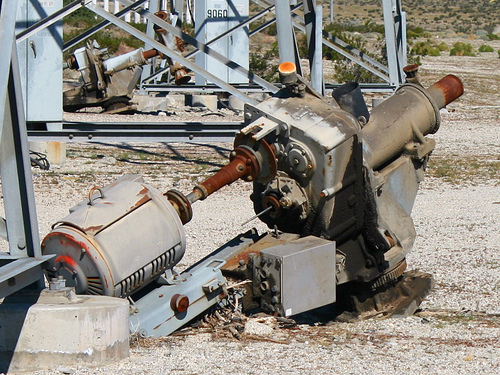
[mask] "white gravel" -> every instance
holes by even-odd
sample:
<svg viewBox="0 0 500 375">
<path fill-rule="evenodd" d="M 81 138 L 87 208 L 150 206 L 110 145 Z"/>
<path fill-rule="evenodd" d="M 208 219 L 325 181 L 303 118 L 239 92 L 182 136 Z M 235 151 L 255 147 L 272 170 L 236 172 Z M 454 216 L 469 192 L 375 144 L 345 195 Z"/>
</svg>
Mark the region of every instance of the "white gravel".
<svg viewBox="0 0 500 375">
<path fill-rule="evenodd" d="M 419 269 L 434 275 L 436 287 L 422 305 L 423 312 L 405 319 L 371 320 L 354 323 L 336 323 L 328 325 L 301 325 L 291 328 L 276 328 L 269 334 L 248 336 L 239 341 L 222 332 L 170 337 L 156 340 L 141 340 L 134 344 L 129 359 L 96 369 L 82 367 L 71 369 L 74 374 L 256 374 L 498 374 L 500 366 L 500 187 L 499 167 L 500 141 L 498 97 L 486 104 L 487 99 L 480 89 L 475 89 L 443 113 L 443 125 L 435 136 L 437 147 L 433 155 L 436 160 L 461 159 L 487 161 L 498 171 L 489 178 L 470 172 L 466 178 L 447 179 L 432 177 L 424 180 L 414 207 L 413 216 L 418 236 L 408 262 L 410 269 Z M 127 151 L 103 147 L 93 150 L 87 145 L 73 145 L 66 165 L 51 172 L 35 172 L 35 185 L 41 234 L 47 234 L 51 223 L 65 215 L 69 207 L 82 199 L 91 186 L 108 183 L 123 173 L 144 173 L 147 181 L 162 191 L 172 187 L 187 193 L 195 180 L 212 173 L 225 160 L 210 147 L 171 145 L 175 152 L 163 145 L 147 145 L 146 150 L 154 154 L 136 164 L 116 160 L 118 153 Z M 194 220 L 187 225 L 188 249 L 180 267 L 185 267 L 252 225 L 264 230 L 264 225 L 256 221 L 241 228 L 242 221 L 253 215 L 249 197 L 251 185 L 238 182 L 194 206 Z M 484 59 L 483 71 L 475 61 L 472 67 L 459 58 L 446 58 L 446 72 L 439 71 L 443 66 L 445 58 L 424 58 L 424 72 L 461 74 L 466 82 L 472 82 L 478 73 L 476 88 L 488 77 L 479 74 L 493 64 L 498 68 L 498 59 Z M 37 371 L 36 375 L 53 375 L 55 371 Z M 231 145 L 218 145 L 226 153 Z"/>
</svg>

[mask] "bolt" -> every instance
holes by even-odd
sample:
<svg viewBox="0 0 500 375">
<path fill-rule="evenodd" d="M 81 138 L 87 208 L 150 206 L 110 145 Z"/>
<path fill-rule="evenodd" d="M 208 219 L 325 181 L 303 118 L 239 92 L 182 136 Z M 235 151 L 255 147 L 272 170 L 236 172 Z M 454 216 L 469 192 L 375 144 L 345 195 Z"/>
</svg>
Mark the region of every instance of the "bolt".
<svg viewBox="0 0 500 375">
<path fill-rule="evenodd" d="M 93 137 L 93 135 L 92 134 L 88 134 L 88 139 L 92 139 Z"/>
<path fill-rule="evenodd" d="M 264 292 L 269 289 L 269 283 L 267 281 L 263 281 L 265 282 L 260 283 L 260 288 L 262 292 Z"/>
<path fill-rule="evenodd" d="M 25 239 L 21 238 L 21 240 L 20 238 L 17 245 L 20 250 L 24 249 L 26 248 L 26 244 Z"/>
<path fill-rule="evenodd" d="M 237 169 L 239 172 L 243 172 L 245 168 L 244 167 L 242 164 L 238 164 Z"/>
<path fill-rule="evenodd" d="M 293 163 L 295 165 L 301 164 L 300 163 L 300 161 L 296 158 L 294 158 Z"/>
<path fill-rule="evenodd" d="M 279 302 L 279 301 L 278 297 L 274 296 L 273 296 L 271 300 L 271 303 L 274 304 L 278 304 Z"/>
</svg>

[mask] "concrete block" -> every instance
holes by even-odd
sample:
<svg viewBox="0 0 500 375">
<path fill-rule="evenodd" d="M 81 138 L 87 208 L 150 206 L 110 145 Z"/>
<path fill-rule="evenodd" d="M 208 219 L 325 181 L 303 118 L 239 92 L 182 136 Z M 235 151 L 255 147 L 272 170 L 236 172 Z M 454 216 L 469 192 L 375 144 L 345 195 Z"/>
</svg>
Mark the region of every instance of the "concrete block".
<svg viewBox="0 0 500 375">
<path fill-rule="evenodd" d="M 29 142 L 29 148 L 33 151 L 42 153 L 46 155 L 48 160 L 51 165 L 63 165 L 66 159 L 66 143 L 60 142 L 48 141 L 50 142 Z"/>
<path fill-rule="evenodd" d="M 245 102 L 233 95 L 230 95 L 228 100 L 230 108 L 237 111 L 243 111 L 244 109 Z"/>
<path fill-rule="evenodd" d="M 55 370 L 59 367 L 98 366 L 129 357 L 129 332 L 128 328 L 129 306 L 128 301 L 112 297 L 98 296 L 77 296 L 72 288 L 64 288 L 59 291 L 43 291 L 39 296 L 27 293 L 7 297 L 0 306 L 0 372 L 24 372 L 42 370 Z"/>
<path fill-rule="evenodd" d="M 141 112 L 150 112 L 167 111 L 173 108 L 183 108 L 185 105 L 185 96 L 181 94 L 170 94 L 165 96 L 135 95 L 132 101 L 137 104 L 137 110 Z"/>
<path fill-rule="evenodd" d="M 167 102 L 164 97 L 157 97 L 145 95 L 135 95 L 131 101 L 137 104 L 137 110 L 141 112 L 148 112 L 167 111 Z"/>
<path fill-rule="evenodd" d="M 192 107 L 204 107 L 208 109 L 209 111 L 216 112 L 218 108 L 218 99 L 216 95 L 187 95 L 186 98 L 186 104 Z"/>
<path fill-rule="evenodd" d="M 165 97 L 165 98 L 169 107 L 177 108 L 181 108 L 185 107 L 185 95 L 181 94 L 170 94 Z"/>
</svg>

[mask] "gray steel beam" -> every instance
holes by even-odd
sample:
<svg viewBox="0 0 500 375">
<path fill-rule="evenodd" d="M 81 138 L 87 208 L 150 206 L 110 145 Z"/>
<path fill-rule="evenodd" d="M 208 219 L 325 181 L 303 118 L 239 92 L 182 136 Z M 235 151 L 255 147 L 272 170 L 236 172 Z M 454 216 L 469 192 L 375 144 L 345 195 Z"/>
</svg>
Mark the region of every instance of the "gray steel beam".
<svg viewBox="0 0 500 375">
<path fill-rule="evenodd" d="M 384 80 L 389 83 L 389 77 L 386 73 L 390 72 L 388 68 L 374 59 L 360 51 L 354 48 L 347 43 L 327 32 L 322 30 L 323 38 L 322 43 L 333 50 Z M 305 24 L 304 18 L 292 12 L 291 17 L 299 22 L 293 22 L 293 26 L 306 34 L 306 27 L 301 24 Z M 267 0 L 263 2 L 252 0 L 257 4 L 262 7 L 270 5 Z M 301 2 L 298 6 L 302 6 Z"/>
<path fill-rule="evenodd" d="M 8 82 L 8 93 L 6 101 L 2 103 L 4 107 L 3 125 L 0 142 L 0 169 L 2 180 L 2 191 L 4 199 L 10 255 L 37 256 L 41 255 L 38 227 L 36 219 L 36 211 L 29 158 L 29 152 L 21 93 L 20 80 L 15 44 L 11 44 L 12 55 L 11 70 L 7 76 Z"/>
<path fill-rule="evenodd" d="M 168 142 L 232 142 L 235 136 L 240 130 L 244 126 L 244 122 L 205 122 L 153 123 L 91 123 L 78 122 L 74 123 L 63 123 L 63 130 L 48 131 L 28 130 L 28 136 L 31 141 L 37 141 L 50 139 L 55 141 L 76 142 L 86 141 L 97 142 L 107 141 L 122 142 L 130 142 L 134 141 L 147 142 L 155 141 Z"/>
<path fill-rule="evenodd" d="M 308 56 L 310 67 L 311 86 L 320 94 L 324 95 L 323 69 L 322 58 L 322 6 L 316 6 L 316 2 L 313 0 L 308 0 L 304 2 L 304 19 L 306 23 L 306 37 L 308 48 Z"/>
<path fill-rule="evenodd" d="M 231 28 L 217 37 L 212 39 L 205 44 L 209 46 L 224 38 L 228 37 L 236 31 L 242 28 L 247 26 L 251 23 L 261 18 L 272 11 L 274 9 L 274 5 L 267 8 L 234 27 Z M 143 83 L 148 82 L 156 78 L 163 73 L 168 70 L 168 66 L 167 68 L 163 68 L 151 75 L 143 79 L 142 80 L 141 87 L 143 87 Z M 184 58 L 190 58 L 196 55 L 202 51 L 198 49 L 187 54 Z M 249 37 L 250 36 L 255 33 L 250 33 Z"/>
<path fill-rule="evenodd" d="M 403 45 L 401 39 L 403 35 L 402 28 L 405 28 L 402 21 L 400 0 L 383 0 L 383 8 L 385 32 L 386 44 L 390 83 L 393 85 L 401 85 L 404 81 L 403 62 L 402 52 L 403 54 Z"/>
<path fill-rule="evenodd" d="M 274 93 L 278 91 L 277 87 L 251 72 L 238 64 L 230 60 L 205 44 L 200 42 L 194 38 L 175 27 L 155 16 L 150 12 L 144 9 L 140 10 L 137 10 L 137 12 L 155 24 L 163 28 L 177 37 L 190 44 L 226 66 L 248 78 L 248 79 L 265 88 L 270 92 Z M 214 82 L 218 85 L 222 80 L 213 81 L 214 76 L 207 72 L 201 72 L 203 69 L 190 63 L 191 66 L 195 66 L 196 70 L 182 62 L 183 65 L 207 78 L 210 81 Z M 181 58 L 184 61 L 189 61 L 180 55 L 174 52 L 175 56 L 170 56 L 176 61 L 181 62 Z M 124 5 L 131 5 L 130 1 L 126 0 L 117 0 Z M 246 102 L 253 101 L 249 98 L 240 97 Z M 92 6 L 95 10 L 98 7 Z M 208 73 L 211 77 L 207 76 Z"/>
<path fill-rule="evenodd" d="M 43 276 L 41 265 L 49 258 L 43 258 L 41 254 L 32 181 L 23 105 L 21 95 L 20 77 L 15 40 L 15 15 L 17 11 L 17 1 L 1 1 L 0 6 L 0 46 L 3 52 L 0 56 L 0 171 L 9 245 L 9 253 L 0 255 L 0 298 L 4 297 L 34 283 L 41 289 Z"/>
<path fill-rule="evenodd" d="M 364 60 L 369 61 L 365 58 L 368 56 L 360 52 L 360 55 L 363 56 L 362 59 L 345 51 L 341 48 L 332 43 L 325 39 L 323 39 L 323 44 L 327 46 L 340 54 L 350 60 L 354 62 L 375 75 L 383 79 L 389 83 L 389 76 L 379 71 L 368 64 Z M 299 24 L 294 22 L 294 27 L 304 32 L 306 28 Z M 338 41 L 340 39 L 334 38 Z"/>
<path fill-rule="evenodd" d="M 48 27 L 54 23 L 61 19 L 65 16 L 82 7 L 85 4 L 80 0 L 76 0 L 66 6 L 34 24 L 30 27 L 17 34 L 16 38 L 16 42 L 19 43 L 43 29 Z"/>
<path fill-rule="evenodd" d="M 0 299 L 16 292 L 34 283 L 43 278 L 43 268 L 46 262 L 56 255 L 47 255 L 35 258 L 28 257 L 26 258 L 13 258 L 4 256 L 0 256 Z"/>
<path fill-rule="evenodd" d="M 297 73 L 301 74 L 300 56 L 298 55 L 295 36 L 293 32 L 292 24 L 290 15 L 291 13 L 289 0 L 275 0 L 275 8 L 277 31 L 277 35 L 279 51 L 279 60 L 280 64 L 284 62 L 292 62 L 296 65 Z"/>
<path fill-rule="evenodd" d="M 86 30 L 79 35 L 74 38 L 63 44 L 63 52 L 73 47 L 77 44 L 99 31 L 105 27 L 111 24 L 111 22 L 105 20 Z M 141 6 L 142 4 L 147 2 L 149 0 L 138 0 L 129 6 L 124 8 L 114 15 L 118 17 L 121 17 L 129 12 L 129 11 L 134 10 Z"/>
<path fill-rule="evenodd" d="M 189 60 L 183 57 L 159 42 L 149 37 L 124 21 L 97 6 L 91 4 L 86 7 L 137 38 L 149 44 L 159 51 L 170 57 L 193 71 L 197 72 L 235 96 L 244 102 L 256 105 L 256 101 L 241 92 L 214 75 L 203 69 Z M 177 34 L 178 30 L 145 10 L 141 14 L 156 24 L 166 29 L 174 29 Z M 270 90 L 272 86 L 272 92 L 276 92 L 278 89 L 273 85 L 269 85 L 266 81 L 266 86 L 270 86 Z"/>
</svg>

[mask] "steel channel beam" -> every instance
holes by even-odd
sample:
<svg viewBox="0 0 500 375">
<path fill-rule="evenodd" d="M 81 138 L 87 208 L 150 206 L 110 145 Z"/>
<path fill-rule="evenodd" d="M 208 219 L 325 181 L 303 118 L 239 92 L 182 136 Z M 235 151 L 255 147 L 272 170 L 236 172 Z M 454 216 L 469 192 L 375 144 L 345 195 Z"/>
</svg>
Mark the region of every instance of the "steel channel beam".
<svg viewBox="0 0 500 375">
<path fill-rule="evenodd" d="M 105 20 L 86 30 L 79 35 L 74 38 L 63 44 L 63 52 L 73 47 L 77 44 L 99 31 L 105 27 L 111 24 L 111 22 Z M 139 0 L 121 10 L 114 15 L 118 17 L 121 17 L 129 12 L 129 11 L 134 10 L 142 5 L 142 4 L 147 2 L 149 0 Z"/>
<path fill-rule="evenodd" d="M 374 74 L 378 76 L 382 79 L 388 82 L 390 81 L 388 76 L 374 69 L 369 65 L 364 62 L 367 62 L 385 73 L 389 73 L 389 68 L 385 66 L 369 56 L 351 46 L 345 42 L 326 31 L 322 31 L 323 37 L 322 43 L 326 46 L 330 48 Z M 294 13 L 290 13 L 292 17 L 301 23 L 293 22 L 294 27 L 306 33 L 306 28 L 302 24 L 306 23 L 302 17 Z M 253 2 L 263 7 L 270 4 L 265 0 L 265 5 L 261 4 L 258 0 Z M 346 51 L 340 47 L 349 49 L 349 52 Z M 332 44 L 329 39 L 333 40 Z"/>
<path fill-rule="evenodd" d="M 345 42 L 332 34 L 328 32 L 323 30 L 322 32 L 323 36 L 323 44 L 331 48 L 340 53 L 341 52 L 331 46 L 332 42 L 337 45 L 341 47 L 349 49 L 350 54 L 342 50 L 340 50 L 346 53 L 345 57 L 352 60 L 354 56 L 361 58 L 375 67 L 387 73 L 388 72 L 388 68 L 374 59 Z M 302 24 L 306 21 L 302 17 L 294 13 L 292 16 L 293 18 Z M 297 22 L 293 26 L 298 27 Z"/>
<path fill-rule="evenodd" d="M 17 2 L 13 1 L 2 1 L 0 4 L 0 28 L 1 26 L 0 35 L 0 56 L 0 119 L 3 120 L 5 115 L 5 103 L 7 102 L 8 84 L 10 75 L 11 57 L 9 51 L 13 50 L 16 17 L 12 16 L 17 13 Z M 3 121 L 0 124 L 0 141 L 2 136 Z"/>
<path fill-rule="evenodd" d="M 200 141 L 211 142 L 232 142 L 235 136 L 240 130 L 244 126 L 244 122 L 208 122 L 204 123 L 200 122 L 158 123 L 154 122 L 146 123 L 95 123 L 76 122 L 72 123 L 63 123 L 63 130 L 50 131 L 28 130 L 28 137 L 30 141 L 45 140 L 50 139 L 55 141 L 78 142 L 86 141 L 97 142 L 101 142 L 106 140 L 118 142 L 129 142 L 133 141 L 146 142 L 156 141 L 169 142 L 196 142 Z"/>
<path fill-rule="evenodd" d="M 19 70 L 15 44 L 11 44 L 12 53 L 11 70 L 9 76 L 8 95 L 4 104 L 4 111 L 2 135 L 0 143 L 0 168 L 7 224 L 7 229 L 10 255 L 41 256 L 38 226 L 36 218 L 36 211 L 31 171 L 29 160 L 29 152 L 21 93 Z"/>
<path fill-rule="evenodd" d="M 400 37 L 401 33 L 398 34 L 398 30 L 401 26 L 400 21 L 396 22 L 396 18 L 400 18 L 401 13 L 400 0 L 383 0 L 383 10 L 385 31 L 386 45 L 390 82 L 393 85 L 400 85 L 404 80 L 404 75 L 399 56 L 400 48 L 399 50 L 400 41 L 398 37 Z"/>
<path fill-rule="evenodd" d="M 225 65 L 259 85 L 265 88 L 270 92 L 274 93 L 278 91 L 277 87 L 258 76 L 252 73 L 243 67 L 214 50 L 205 44 L 200 42 L 194 38 L 175 27 L 155 16 L 150 12 L 144 9 L 136 11 L 150 21 L 163 28 L 177 37 L 188 43 Z M 192 69 L 203 76 L 219 85 L 219 82 L 213 81 L 212 77 L 207 76 L 207 71 L 205 74 L 201 72 L 202 69 L 196 66 L 198 70 Z M 189 61 L 180 55 L 174 52 L 175 56 L 170 56 L 175 60 L 181 62 L 181 58 L 185 61 Z M 130 5 L 129 0 L 116 0 L 125 5 Z M 245 99 L 242 97 L 241 99 L 247 102 L 250 98 Z M 183 63 L 187 67 L 191 69 L 191 67 Z M 224 82 L 218 78 L 218 81 Z M 193 63 L 189 65 L 195 66 Z"/>
<path fill-rule="evenodd" d="M 185 91 L 194 92 L 206 93 L 225 92 L 222 88 L 212 85 L 204 86 L 200 85 L 172 86 L 157 84 L 151 84 L 149 85 L 145 85 L 146 91 L 159 92 L 187 92 Z M 363 92 L 391 92 L 398 87 L 396 85 L 392 86 L 384 83 L 359 83 Z M 236 85 L 235 87 L 244 92 L 266 92 L 266 90 L 259 86 L 241 86 Z M 329 83 L 325 83 L 325 91 L 328 92 L 342 85 L 342 83 L 335 84 Z M 281 88 L 281 85 L 277 86 Z"/>
<path fill-rule="evenodd" d="M 65 16 L 80 8 L 85 4 L 80 0 L 76 0 L 59 10 L 50 15 L 26 29 L 16 35 L 16 42 L 19 43 L 41 30 L 46 28 L 61 19 Z"/>
<path fill-rule="evenodd" d="M 244 94 L 227 83 L 226 82 L 203 69 L 194 63 L 178 54 L 164 45 L 136 29 L 132 26 L 101 8 L 91 4 L 86 7 L 97 14 L 146 43 L 148 43 L 156 49 L 161 52 L 190 69 L 202 75 L 244 102 L 256 105 L 257 101 Z M 160 27 L 171 28 L 171 25 L 152 15 L 148 12 L 144 12 L 141 14 L 149 19 L 153 19 L 152 22 L 157 23 Z M 274 86 L 273 92 L 279 90 Z"/>
<path fill-rule="evenodd" d="M 181 86 L 176 86 L 161 84 L 145 84 L 141 87 L 147 91 L 168 92 L 193 92 L 206 93 L 225 92 L 224 89 L 214 85 L 194 85 L 188 84 Z M 260 86 L 254 85 L 231 85 L 242 92 L 268 92 Z"/>
<path fill-rule="evenodd" d="M 323 44 L 337 52 L 348 59 L 354 62 L 375 75 L 383 79 L 389 83 L 390 82 L 389 78 L 386 74 L 382 73 L 366 63 L 362 60 L 351 54 L 339 47 L 325 39 L 323 39 Z M 294 27 L 304 32 L 306 31 L 304 26 L 301 25 L 294 21 Z M 367 56 L 360 52 L 361 58 L 362 58 L 368 61 Z M 339 40 L 338 38 L 331 36 L 338 42 Z M 348 44 L 344 44 L 348 47 L 345 48 L 349 48 Z M 326 34 L 330 35 L 332 34 L 326 33 Z M 325 33 L 323 31 L 323 36 Z"/>
<path fill-rule="evenodd" d="M 240 29 L 261 18 L 272 11 L 274 9 L 274 5 L 265 9 L 254 16 L 251 17 L 236 26 L 233 27 L 228 30 L 215 38 L 212 39 L 206 43 L 207 47 L 211 45 L 218 41 L 231 35 L 236 31 Z M 170 68 L 163 68 L 158 71 L 142 80 L 142 82 L 149 82 L 157 77 L 162 74 Z M 193 57 L 202 51 L 198 50 L 193 51 L 186 55 L 185 58 Z M 141 83 L 141 87 L 143 86 Z"/>
<path fill-rule="evenodd" d="M 292 62 L 296 65 L 297 73 L 301 75 L 301 69 L 300 58 L 298 55 L 295 36 L 293 32 L 292 24 L 290 14 L 290 4 L 289 0 L 275 0 L 275 10 L 277 29 L 277 35 L 279 51 L 279 60 L 280 64 L 286 62 Z"/>
<path fill-rule="evenodd" d="M 206 43 L 206 45 L 210 45 L 223 38 L 230 35 L 235 31 L 246 25 L 255 21 L 260 18 L 264 15 L 270 12 L 274 13 L 272 9 L 274 9 L 274 4 L 261 12 L 257 15 L 248 20 L 241 24 L 230 29 L 226 32 L 215 38 Z M 258 27 L 249 33 L 249 37 L 254 35 L 265 29 L 276 22 L 276 18 L 273 19 Z M 162 74 L 170 68 L 166 67 L 159 70 L 152 75 L 144 79 L 143 82 L 149 82 L 157 77 Z M 193 87 L 184 85 L 186 86 L 177 87 L 173 90 L 164 89 L 160 91 L 186 91 L 183 87 L 187 88 L 192 93 Z M 141 84 L 141 88 L 147 91 L 155 91 L 147 84 Z M 196 50 L 185 56 L 187 58 L 192 57 L 200 51 Z M 291 9 L 292 12 L 298 9 L 302 6 L 302 2 L 301 4 L 293 6 Z M 169 87 L 173 87 L 166 85 L 159 85 L 157 86 Z M 261 91 L 266 92 L 263 88 Z"/>
<path fill-rule="evenodd" d="M 0 255 L 0 264 L 8 262 L 0 267 L 0 299 L 5 297 L 18 291 L 42 279 L 43 277 L 43 267 L 46 262 L 56 255 L 48 255 L 35 258 L 17 258 Z"/>
</svg>

